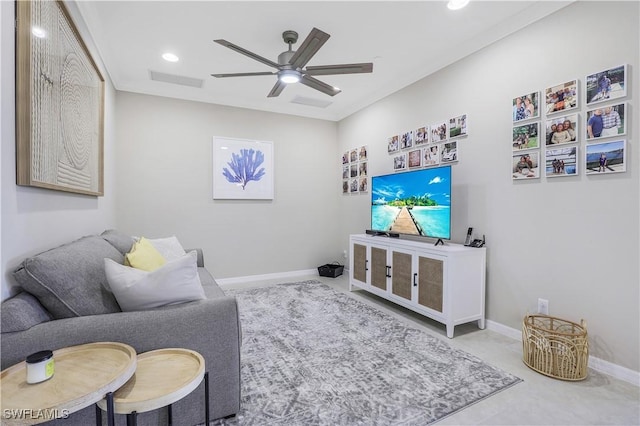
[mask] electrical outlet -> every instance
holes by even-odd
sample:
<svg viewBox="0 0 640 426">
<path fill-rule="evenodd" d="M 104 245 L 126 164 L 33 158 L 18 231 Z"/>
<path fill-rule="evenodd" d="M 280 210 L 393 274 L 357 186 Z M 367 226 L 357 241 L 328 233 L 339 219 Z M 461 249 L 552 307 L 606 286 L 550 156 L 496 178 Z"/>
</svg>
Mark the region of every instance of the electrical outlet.
<svg viewBox="0 0 640 426">
<path fill-rule="evenodd" d="M 550 314 L 549 313 L 549 301 L 545 299 L 539 298 L 538 301 L 538 313 L 546 315 Z"/>
</svg>

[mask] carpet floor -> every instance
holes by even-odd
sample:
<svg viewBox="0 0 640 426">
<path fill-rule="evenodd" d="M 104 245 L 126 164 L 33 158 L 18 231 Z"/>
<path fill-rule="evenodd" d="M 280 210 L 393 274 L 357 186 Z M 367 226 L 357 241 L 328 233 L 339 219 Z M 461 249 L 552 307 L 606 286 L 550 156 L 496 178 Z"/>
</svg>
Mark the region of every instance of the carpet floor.
<svg viewBox="0 0 640 426">
<path fill-rule="evenodd" d="M 474 356 L 450 346 L 440 338 L 407 325 L 394 317 L 314 280 L 262 288 L 225 291 L 238 299 L 243 334 L 242 359 L 242 407 L 238 417 L 220 421 L 220 425 L 428 425 L 511 386 L 520 382 L 519 378 L 494 367 Z"/>
</svg>

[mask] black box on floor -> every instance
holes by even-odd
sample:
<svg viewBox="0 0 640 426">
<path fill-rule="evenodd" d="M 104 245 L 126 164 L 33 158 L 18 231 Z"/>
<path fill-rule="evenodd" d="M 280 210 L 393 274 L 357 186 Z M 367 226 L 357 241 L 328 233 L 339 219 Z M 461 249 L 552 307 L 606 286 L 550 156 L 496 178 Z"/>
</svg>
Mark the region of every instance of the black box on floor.
<svg viewBox="0 0 640 426">
<path fill-rule="evenodd" d="M 318 267 L 318 271 L 320 276 L 330 277 L 334 278 L 343 274 L 344 266 L 336 263 L 333 264 L 326 264 Z"/>
</svg>

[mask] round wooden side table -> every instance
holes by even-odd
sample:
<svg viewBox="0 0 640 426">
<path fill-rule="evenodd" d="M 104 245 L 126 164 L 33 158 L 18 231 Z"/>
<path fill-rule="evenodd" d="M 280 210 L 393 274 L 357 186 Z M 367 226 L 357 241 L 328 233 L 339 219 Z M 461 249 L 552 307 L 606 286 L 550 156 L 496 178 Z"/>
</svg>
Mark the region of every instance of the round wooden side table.
<svg viewBox="0 0 640 426">
<path fill-rule="evenodd" d="M 34 384 L 27 384 L 26 361 L 21 362 L 0 372 L 0 388 L 2 412 L 1 424 L 29 425 L 38 424 L 58 418 L 64 418 L 105 398 L 111 399 L 114 391 L 127 382 L 133 375 L 136 369 L 136 351 L 129 345 L 113 342 L 98 342 L 59 349 L 53 352 L 54 366 L 54 375 L 46 381 Z"/>
<path fill-rule="evenodd" d="M 114 393 L 113 401 L 115 414 L 127 414 L 127 425 L 137 425 L 137 414 L 150 411 L 164 407 L 168 407 L 169 424 L 172 424 L 172 411 L 171 404 L 183 398 L 195 390 L 204 379 L 205 385 L 205 424 L 209 425 L 209 391 L 208 374 L 205 370 L 205 360 L 198 352 L 180 348 L 167 348 L 146 352 L 138 355 L 136 372 L 130 380 Z M 107 401 L 103 399 L 96 404 L 102 410 L 107 410 Z"/>
</svg>

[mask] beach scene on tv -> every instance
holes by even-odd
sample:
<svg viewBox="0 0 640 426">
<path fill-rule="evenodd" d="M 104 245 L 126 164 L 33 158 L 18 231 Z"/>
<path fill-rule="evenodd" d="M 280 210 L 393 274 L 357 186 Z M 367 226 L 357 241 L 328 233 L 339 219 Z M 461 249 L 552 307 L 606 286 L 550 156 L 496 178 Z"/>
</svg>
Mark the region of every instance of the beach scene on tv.
<svg viewBox="0 0 640 426">
<path fill-rule="evenodd" d="M 376 231 L 415 235 L 436 238 L 450 239 L 450 215 L 451 167 L 443 167 L 372 177 L 371 227 Z"/>
</svg>

